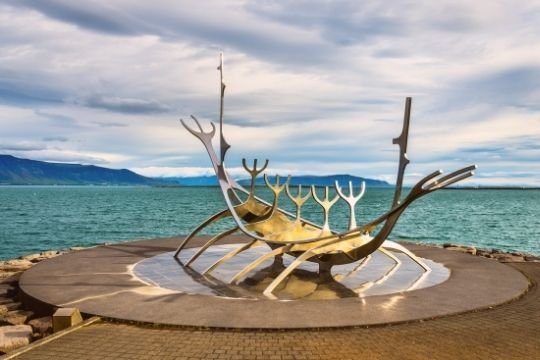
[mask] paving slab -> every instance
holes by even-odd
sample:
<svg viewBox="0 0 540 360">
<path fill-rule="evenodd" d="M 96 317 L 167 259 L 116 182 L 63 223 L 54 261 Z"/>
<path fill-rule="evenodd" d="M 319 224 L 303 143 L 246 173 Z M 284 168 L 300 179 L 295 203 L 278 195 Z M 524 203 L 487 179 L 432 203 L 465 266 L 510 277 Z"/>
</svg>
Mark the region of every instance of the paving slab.
<svg viewBox="0 0 540 360">
<path fill-rule="evenodd" d="M 452 272 L 449 280 L 437 286 L 413 291 L 388 295 L 330 300 L 289 301 L 233 299 L 202 295 L 190 295 L 152 286 L 137 279 L 130 270 L 133 265 L 143 259 L 174 250 L 182 238 L 170 238 L 130 242 L 88 249 L 56 257 L 40 263 L 24 273 L 20 280 L 20 287 L 26 298 L 54 306 L 79 308 L 83 313 L 146 323 L 203 327 L 276 329 L 360 326 L 396 323 L 439 317 L 498 305 L 519 297 L 527 291 L 530 282 L 519 271 L 492 260 L 433 247 L 414 245 L 407 246 L 419 256 L 444 264 Z M 224 243 L 235 243 L 246 241 L 246 237 L 228 237 Z M 209 237 L 200 237 L 190 246 L 199 246 Z"/>
<path fill-rule="evenodd" d="M 540 359 L 540 293 L 537 285 L 540 280 L 540 263 L 517 263 L 510 265 L 528 275 L 532 285 L 529 291 L 518 299 L 493 308 L 476 311 L 424 321 L 371 327 L 291 330 L 239 330 L 144 326 L 102 321 L 75 331 L 38 347 L 31 348 L 14 358 L 20 360 L 53 359 L 57 360 L 72 359 L 257 359 L 385 359 L 425 359 L 444 360 L 467 359 Z"/>
</svg>

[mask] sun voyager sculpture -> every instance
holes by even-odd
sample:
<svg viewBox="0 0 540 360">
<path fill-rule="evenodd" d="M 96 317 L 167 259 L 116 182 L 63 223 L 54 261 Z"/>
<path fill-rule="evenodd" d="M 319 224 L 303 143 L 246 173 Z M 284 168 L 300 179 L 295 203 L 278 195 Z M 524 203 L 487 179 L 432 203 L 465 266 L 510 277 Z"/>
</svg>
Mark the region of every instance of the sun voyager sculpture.
<svg viewBox="0 0 540 360">
<path fill-rule="evenodd" d="M 361 269 L 376 250 L 399 265 L 402 261 L 395 255 L 400 252 L 411 260 L 422 270 L 423 274 L 417 281 L 407 286 L 407 290 L 412 290 L 432 271 L 429 265 L 402 245 L 387 239 L 405 209 L 416 200 L 430 193 L 456 183 L 473 175 L 477 165 L 471 165 L 445 175 L 439 169 L 419 180 L 403 198 L 401 193 L 405 170 L 408 164 L 407 149 L 411 104 L 411 98 L 406 98 L 403 127 L 400 135 L 392 141 L 400 150 L 396 184 L 392 204 L 387 212 L 368 222 L 360 225 L 356 223 L 355 206 L 365 193 L 365 182 L 356 190 L 350 181 L 346 192 L 339 183 L 335 182 L 335 196 L 329 197 L 329 188 L 325 187 L 323 196 L 319 195 L 315 187 L 311 186 L 307 193 L 303 194 L 301 185 L 295 190 L 291 190 L 289 177 L 283 183 L 277 174 L 274 182 L 264 173 L 264 182 L 273 194 L 273 201 L 267 202 L 256 195 L 256 179 L 268 167 L 268 159 L 260 168 L 256 159 L 250 167 L 244 158 L 241 163 L 251 178 L 250 186 L 246 189 L 230 176 L 225 165 L 226 154 L 230 147 L 223 133 L 223 109 L 225 89 L 223 78 L 223 59 L 221 55 L 219 67 L 221 89 L 219 127 L 219 154 L 213 147 L 212 140 L 216 134 L 216 126 L 211 122 L 211 130 L 205 132 L 195 116 L 191 116 L 196 128 L 189 126 L 185 121 L 180 120 L 183 126 L 204 145 L 216 174 L 226 207 L 197 226 L 181 243 L 174 254 L 176 259 L 197 234 L 210 225 L 225 218 L 233 218 L 234 227 L 213 236 L 202 246 L 197 249 L 186 262 L 181 264 L 187 269 L 200 257 L 223 238 L 236 233 L 245 235 L 250 239 L 247 243 L 238 244 L 199 274 L 205 276 L 243 252 L 265 244 L 269 250 L 248 263 L 228 281 L 232 284 L 237 284 L 264 262 L 273 259 L 279 270 L 263 291 L 265 297 L 276 300 L 275 289 L 305 262 L 317 263 L 320 277 L 329 276 L 332 266 L 356 263 L 354 271 Z M 346 231 L 338 232 L 331 229 L 329 225 L 330 209 L 341 199 L 349 206 L 349 225 Z M 302 206 L 311 198 L 321 206 L 323 214 L 323 223 L 318 225 L 301 217 Z M 297 208 L 292 214 L 279 207 L 280 195 L 284 192 Z M 378 282 L 388 280 L 399 268 L 394 265 Z M 283 262 L 284 254 L 294 258 L 286 267 Z"/>
</svg>

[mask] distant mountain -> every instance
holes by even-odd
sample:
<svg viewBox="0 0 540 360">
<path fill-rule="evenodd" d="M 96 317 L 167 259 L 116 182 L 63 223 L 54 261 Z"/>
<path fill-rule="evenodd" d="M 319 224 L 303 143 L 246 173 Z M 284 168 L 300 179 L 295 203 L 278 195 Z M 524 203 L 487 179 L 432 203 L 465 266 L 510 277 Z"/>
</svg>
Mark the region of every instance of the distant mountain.
<svg viewBox="0 0 540 360">
<path fill-rule="evenodd" d="M 321 186 L 334 186 L 336 180 L 342 187 L 347 186 L 350 180 L 356 188 L 363 181 L 365 181 L 367 187 L 391 187 L 391 185 L 385 181 L 366 178 L 349 175 L 327 175 L 323 176 L 307 175 L 303 175 L 301 176 L 292 176 L 291 178 L 290 185 L 294 186 L 301 185 L 306 186 L 310 185 Z M 245 186 L 251 184 L 249 179 L 239 180 L 240 184 Z M 264 185 L 264 178 L 257 178 L 256 185 Z M 287 179 L 283 177 L 280 181 L 284 181 Z M 271 180 L 273 184 L 274 178 L 272 175 Z"/>
<path fill-rule="evenodd" d="M 162 183 L 158 180 L 145 177 L 125 169 L 119 170 L 110 169 L 91 165 L 86 165 L 45 162 L 18 158 L 10 155 L 0 155 L 0 184 L 21 185 L 157 185 Z"/>
<path fill-rule="evenodd" d="M 305 176 L 292 176 L 290 184 L 294 186 L 298 185 L 333 186 L 336 180 L 343 186 L 348 186 L 348 182 L 351 180 L 356 188 L 362 181 L 365 181 L 367 187 L 389 187 L 393 186 L 384 181 L 348 175 L 338 175 L 316 176 L 309 175 Z M 159 178 L 162 180 L 184 186 L 217 186 L 218 182 L 216 176 L 201 176 L 197 177 L 187 177 Z M 242 179 L 237 181 L 242 186 L 247 186 L 251 183 L 249 179 Z M 259 185 L 264 185 L 264 180 L 262 177 L 257 179 L 256 184 Z"/>
</svg>

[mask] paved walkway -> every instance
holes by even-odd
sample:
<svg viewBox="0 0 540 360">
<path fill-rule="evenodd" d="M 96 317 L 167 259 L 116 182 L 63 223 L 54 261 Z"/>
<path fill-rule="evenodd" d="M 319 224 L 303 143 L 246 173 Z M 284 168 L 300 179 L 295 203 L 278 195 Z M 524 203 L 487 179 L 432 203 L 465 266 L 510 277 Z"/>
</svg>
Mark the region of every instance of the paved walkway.
<svg viewBox="0 0 540 360">
<path fill-rule="evenodd" d="M 160 328 L 111 323 L 103 321 L 88 326 L 20 355 L 17 359 L 229 359 L 456 359 L 540 359 L 540 293 L 537 285 L 540 280 L 540 263 L 514 263 L 514 267 L 524 272 L 534 282 L 531 290 L 519 300 L 491 309 L 420 322 L 381 327 L 320 330 L 257 331 L 200 330 L 176 328 Z"/>
</svg>

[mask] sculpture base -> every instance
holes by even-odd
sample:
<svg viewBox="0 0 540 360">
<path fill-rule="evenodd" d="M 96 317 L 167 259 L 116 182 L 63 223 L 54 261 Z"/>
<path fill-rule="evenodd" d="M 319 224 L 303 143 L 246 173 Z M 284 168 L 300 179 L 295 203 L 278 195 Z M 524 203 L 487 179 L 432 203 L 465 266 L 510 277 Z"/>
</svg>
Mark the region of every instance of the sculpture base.
<svg viewBox="0 0 540 360">
<path fill-rule="evenodd" d="M 279 300 L 314 300 L 364 297 L 378 295 L 389 295 L 434 286 L 446 281 L 450 275 L 450 271 L 441 264 L 425 259 L 431 271 L 427 272 L 405 254 L 393 251 L 397 261 L 377 251 L 365 260 L 346 265 L 333 266 L 330 273 L 319 273 L 319 264 L 307 262 L 303 264 L 276 289 L 275 294 Z M 265 298 L 262 292 L 279 273 L 295 259 L 285 254 L 282 263 L 269 259 L 263 263 L 236 284 L 231 283 L 231 279 L 249 263 L 270 251 L 268 247 L 263 245 L 246 251 L 230 259 L 210 273 L 205 274 L 204 270 L 230 251 L 243 245 L 241 244 L 228 244 L 211 247 L 188 268 L 184 265 L 200 248 L 185 249 L 180 254 L 179 261 L 173 257 L 174 252 L 167 252 L 141 261 L 134 266 L 133 273 L 139 279 L 152 285 L 189 294 L 253 299 Z"/>
<path fill-rule="evenodd" d="M 428 246 L 407 245 L 416 255 L 443 265 L 450 270 L 450 278 L 437 285 L 417 290 L 376 296 L 350 297 L 328 300 L 311 300 L 279 301 L 263 299 L 229 298 L 211 295 L 188 294 L 142 282 L 132 271 L 137 263 L 174 250 L 182 238 L 171 238 L 131 242 L 93 248 L 67 254 L 41 262 L 21 275 L 20 286 L 24 301 L 37 313 L 41 307 L 66 307 L 77 308 L 83 313 L 118 319 L 148 323 L 203 327 L 242 328 L 311 328 L 376 325 L 425 319 L 490 307 L 515 299 L 528 290 L 529 282 L 520 272 L 496 261 Z M 224 243 L 239 243 L 248 239 L 231 235 Z M 201 246 L 210 237 L 201 237 L 193 242 L 193 246 Z"/>
</svg>

